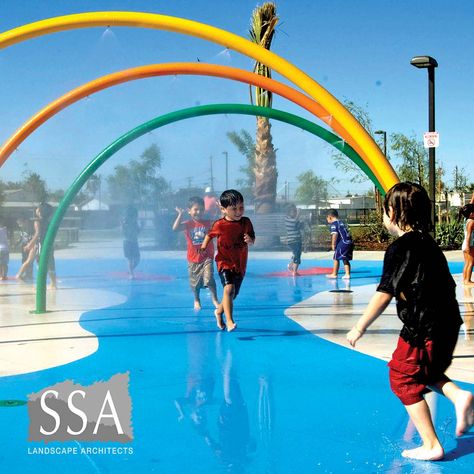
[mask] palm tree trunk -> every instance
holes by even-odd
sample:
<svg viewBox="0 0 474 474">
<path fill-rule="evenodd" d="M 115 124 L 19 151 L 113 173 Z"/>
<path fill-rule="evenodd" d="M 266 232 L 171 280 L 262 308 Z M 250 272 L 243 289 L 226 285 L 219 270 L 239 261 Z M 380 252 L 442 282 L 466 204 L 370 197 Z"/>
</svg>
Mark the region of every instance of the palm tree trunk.
<svg viewBox="0 0 474 474">
<path fill-rule="evenodd" d="M 276 164 L 276 153 L 273 145 L 271 131 L 271 125 L 269 119 L 265 117 L 257 117 L 257 128 L 255 160 L 255 212 L 261 214 L 267 214 L 275 211 L 277 179 L 278 175 Z"/>
</svg>

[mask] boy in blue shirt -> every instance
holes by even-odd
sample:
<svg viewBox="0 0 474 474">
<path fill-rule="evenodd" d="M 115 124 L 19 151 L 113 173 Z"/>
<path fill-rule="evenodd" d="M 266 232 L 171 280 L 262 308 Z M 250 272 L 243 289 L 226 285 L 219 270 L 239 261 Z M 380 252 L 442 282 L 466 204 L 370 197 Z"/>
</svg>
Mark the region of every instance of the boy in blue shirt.
<svg viewBox="0 0 474 474">
<path fill-rule="evenodd" d="M 331 247 L 334 252 L 333 261 L 333 270 L 331 274 L 327 275 L 328 278 L 336 279 L 337 278 L 340 265 L 340 260 L 342 260 L 344 265 L 345 275 L 341 278 L 346 279 L 350 279 L 351 266 L 350 261 L 353 257 L 353 251 L 354 245 L 350 232 L 344 223 L 339 218 L 337 210 L 331 208 L 327 215 L 327 221 L 330 226 L 331 238 Z"/>
</svg>

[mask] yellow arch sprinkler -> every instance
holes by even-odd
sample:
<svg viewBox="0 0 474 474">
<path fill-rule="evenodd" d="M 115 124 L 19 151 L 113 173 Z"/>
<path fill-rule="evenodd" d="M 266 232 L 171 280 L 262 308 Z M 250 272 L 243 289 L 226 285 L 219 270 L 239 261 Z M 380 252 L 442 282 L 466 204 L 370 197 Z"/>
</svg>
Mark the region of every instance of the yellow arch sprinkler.
<svg viewBox="0 0 474 474">
<path fill-rule="evenodd" d="M 399 180 L 394 170 L 377 145 L 367 132 L 345 107 L 333 96 L 303 71 L 281 57 L 259 46 L 244 38 L 216 27 L 186 19 L 149 13 L 105 11 L 75 14 L 52 18 L 25 25 L 0 34 L 0 48 L 4 48 L 35 37 L 60 31 L 89 27 L 124 26 L 158 29 L 194 36 L 219 44 L 248 56 L 260 62 L 265 64 L 291 81 L 316 100 L 336 119 L 356 146 L 360 150 L 367 165 L 373 172 L 386 191 Z"/>
</svg>

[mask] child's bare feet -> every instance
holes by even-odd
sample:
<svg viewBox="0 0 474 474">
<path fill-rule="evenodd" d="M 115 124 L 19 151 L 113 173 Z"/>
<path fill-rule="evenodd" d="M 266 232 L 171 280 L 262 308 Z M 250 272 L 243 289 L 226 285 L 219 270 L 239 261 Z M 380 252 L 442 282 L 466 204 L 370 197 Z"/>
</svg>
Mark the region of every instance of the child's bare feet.
<svg viewBox="0 0 474 474">
<path fill-rule="evenodd" d="M 455 404 L 455 408 L 457 421 L 456 426 L 456 436 L 460 437 L 467 433 L 474 424 L 474 397 L 471 392 L 462 390 L 456 399 Z"/>
<path fill-rule="evenodd" d="M 288 271 L 293 272 L 294 272 L 294 264 L 290 262 L 291 263 L 288 263 L 287 267 Z"/>
<path fill-rule="evenodd" d="M 423 446 L 409 450 L 405 450 L 401 452 L 402 457 L 411 459 L 429 461 L 434 461 L 441 460 L 444 456 L 444 451 L 441 445 L 438 445 L 430 449 Z"/>
<path fill-rule="evenodd" d="M 331 274 L 327 274 L 326 277 L 330 279 L 337 279 L 337 275 Z"/>
<path fill-rule="evenodd" d="M 194 303 L 194 311 L 200 311 L 202 309 L 201 304 L 199 300 L 195 300 Z"/>
<path fill-rule="evenodd" d="M 351 276 L 346 274 L 346 275 L 343 276 L 342 279 L 350 279 L 351 277 Z"/>
<path fill-rule="evenodd" d="M 237 324 L 235 323 L 231 323 L 233 324 L 228 324 L 227 327 L 227 332 L 231 332 L 235 330 L 237 328 Z"/>
<path fill-rule="evenodd" d="M 220 330 L 224 330 L 225 328 L 225 326 L 222 320 L 222 313 L 219 313 L 218 309 L 217 308 L 214 312 L 214 313 L 216 320 L 217 326 Z"/>
</svg>

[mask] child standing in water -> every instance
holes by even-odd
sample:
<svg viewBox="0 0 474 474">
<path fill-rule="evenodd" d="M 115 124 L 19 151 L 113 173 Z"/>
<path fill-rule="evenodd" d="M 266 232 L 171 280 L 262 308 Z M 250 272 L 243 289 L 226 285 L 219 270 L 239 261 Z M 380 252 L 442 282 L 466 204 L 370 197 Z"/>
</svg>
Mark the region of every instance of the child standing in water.
<svg viewBox="0 0 474 474">
<path fill-rule="evenodd" d="M 194 309 L 197 311 L 201 309 L 200 294 L 200 289 L 205 287 L 209 288 L 214 306 L 217 308 L 219 303 L 217 298 L 216 287 L 213 272 L 213 267 L 214 247 L 212 244 L 207 247 L 206 252 L 199 252 L 205 237 L 211 226 L 211 221 L 203 219 L 204 209 L 204 200 L 199 197 L 190 197 L 188 204 L 188 213 L 191 219 L 183 222 L 182 217 L 184 210 L 176 207 L 178 215 L 172 227 L 174 231 L 183 230 L 184 232 L 187 244 L 187 254 L 189 278 L 190 284 L 194 297 Z"/>
<path fill-rule="evenodd" d="M 353 242 L 352 237 L 346 225 L 339 218 L 337 210 L 333 209 L 328 211 L 327 217 L 327 221 L 330 226 L 331 240 L 331 247 L 334 252 L 333 261 L 333 272 L 326 277 L 335 279 L 337 278 L 340 265 L 340 260 L 342 260 L 344 265 L 345 275 L 341 278 L 346 279 L 350 279 L 351 275 L 351 267 L 350 260 L 352 260 L 354 243 Z"/>
<path fill-rule="evenodd" d="M 389 363 L 391 388 L 404 405 L 422 440 L 422 447 L 402 451 L 402 457 L 420 460 L 441 460 L 444 456 L 444 450 L 435 431 L 429 407 L 423 395 L 434 389 L 448 398 L 454 405 L 457 420 L 456 435 L 461 436 L 467 432 L 474 423 L 474 398 L 472 393 L 461 389 L 444 374 L 451 362 L 462 321 L 455 295 L 455 283 L 450 273 L 446 259 L 437 244 L 429 234 L 431 203 L 425 190 L 420 185 L 409 183 L 398 183 L 387 192 L 384 202 L 384 225 L 391 234 L 398 237 L 388 248 L 385 255 L 382 276 L 376 292 L 364 313 L 347 335 L 348 342 L 353 346 L 390 303 L 392 297 L 396 298 L 398 316 L 404 324 L 395 350 Z"/>
<path fill-rule="evenodd" d="M 139 263 L 141 258 L 138 241 L 138 235 L 140 231 L 140 227 L 138 223 L 138 211 L 133 205 L 129 205 L 126 209 L 122 222 L 123 242 L 123 251 L 128 264 L 129 278 L 134 280 L 135 276 L 134 272 Z"/>
<path fill-rule="evenodd" d="M 474 282 L 471 280 L 474 262 L 474 203 L 469 203 L 461 208 L 458 215 L 464 217 L 464 239 L 462 245 L 462 249 L 464 258 L 463 279 L 463 284 L 466 286 L 474 286 Z"/>
<path fill-rule="evenodd" d="M 234 189 L 223 191 L 220 197 L 221 210 L 224 216 L 215 222 L 201 245 L 201 252 L 205 252 L 207 247 L 213 238 L 217 238 L 217 252 L 216 259 L 219 275 L 224 289 L 222 301 L 215 311 L 217 325 L 222 331 L 227 325 L 227 331 L 233 331 L 237 326 L 233 318 L 233 301 L 238 295 L 246 270 L 248 254 L 248 246 L 255 243 L 255 233 L 250 219 L 244 216 L 244 200 L 242 194 Z M 226 326 L 223 322 L 222 313 L 226 319 Z"/>
<path fill-rule="evenodd" d="M 285 225 L 287 237 L 287 246 L 291 249 L 292 253 L 288 269 L 294 276 L 298 275 L 298 268 L 301 263 L 302 243 L 302 230 L 304 226 L 303 222 L 299 219 L 297 207 L 292 203 L 288 207 L 285 219 Z"/>
</svg>

